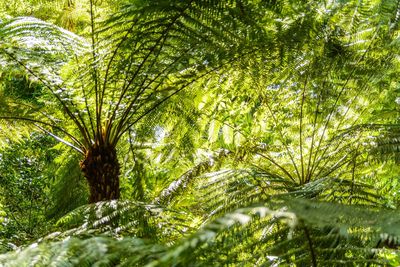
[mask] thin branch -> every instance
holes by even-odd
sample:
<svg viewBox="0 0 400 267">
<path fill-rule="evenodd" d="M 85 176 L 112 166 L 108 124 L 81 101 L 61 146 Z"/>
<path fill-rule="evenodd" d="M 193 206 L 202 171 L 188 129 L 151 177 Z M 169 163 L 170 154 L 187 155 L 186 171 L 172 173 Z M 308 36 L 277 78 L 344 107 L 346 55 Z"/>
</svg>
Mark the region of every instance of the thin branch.
<svg viewBox="0 0 400 267">
<path fill-rule="evenodd" d="M 352 197 L 354 193 L 355 174 L 355 173 L 357 165 L 358 150 L 359 146 L 358 146 L 352 160 L 352 168 L 351 173 L 352 177 L 351 181 L 350 196 L 349 203 L 351 206 L 352 202 Z"/>
<path fill-rule="evenodd" d="M 131 84 L 133 83 L 140 71 L 144 66 L 151 54 L 155 51 L 156 47 L 161 43 L 159 42 L 164 42 L 170 29 L 171 29 L 174 24 L 182 15 L 185 11 L 192 3 L 192 1 L 189 1 L 188 5 L 176 16 L 174 17 L 167 27 L 162 33 L 160 37 L 156 40 L 155 44 L 150 48 L 148 52 L 139 65 L 129 81 L 123 89 L 115 108 L 109 121 L 112 122 L 114 119 L 116 115 L 117 111 Z M 144 90 L 139 90 L 137 94 L 136 95 L 135 99 L 137 99 L 143 91 Z M 160 49 L 158 55 L 161 51 L 161 47 Z"/>
<path fill-rule="evenodd" d="M 311 262 L 313 267 L 317 267 L 317 261 L 316 256 L 313 245 L 311 237 L 309 232 L 306 226 L 304 224 L 303 229 L 309 246 L 310 252 Z"/>
<path fill-rule="evenodd" d="M 301 174 L 300 182 L 301 184 L 305 182 L 304 169 L 303 147 L 303 127 L 303 111 L 305 99 L 305 93 L 308 79 L 308 75 L 305 80 L 304 84 L 301 101 L 300 113 L 299 140 L 300 152 L 301 170 Z"/>
<path fill-rule="evenodd" d="M 39 125 L 38 124 L 34 124 L 35 126 L 44 132 L 58 141 L 74 149 L 83 155 L 85 154 L 84 151 L 79 148 L 75 146 L 71 143 L 56 135 L 45 129 Z"/>
<path fill-rule="evenodd" d="M 278 132 L 280 136 L 282 143 L 284 146 L 287 152 L 292 163 L 300 183 L 301 183 L 301 178 L 297 165 L 294 160 L 294 158 L 287 144 L 286 143 L 283 133 L 279 128 L 278 131 Z M 266 104 L 267 108 L 275 124 L 275 126 L 277 126 L 279 125 L 278 121 L 275 116 L 269 104 L 267 102 Z M 260 89 L 261 91 L 261 88 Z"/>
<path fill-rule="evenodd" d="M 307 166 L 306 177 L 306 181 L 310 181 L 312 175 L 311 171 L 313 163 L 312 158 L 314 148 L 317 129 L 317 121 L 319 113 L 319 109 L 322 101 L 322 92 L 318 97 L 318 101 L 315 110 L 314 115 L 313 128 L 311 144 Z M 327 83 L 328 75 L 323 76 L 325 77 L 321 88 L 325 88 L 325 84 Z M 331 62 L 327 71 L 329 73 L 333 67 L 333 62 Z"/>
<path fill-rule="evenodd" d="M 148 76 L 148 74 L 146 74 L 146 75 L 142 82 L 139 86 L 139 89 L 136 94 L 134 98 L 130 103 L 129 105 L 124 111 L 121 118 L 118 123 L 115 131 L 116 131 L 117 134 L 124 126 L 126 121 L 129 121 L 125 119 L 128 117 L 129 115 L 130 118 L 134 113 L 135 115 L 136 110 L 132 112 L 131 111 L 131 110 L 134 106 L 139 98 L 148 88 L 153 81 L 154 81 L 163 74 L 163 70 L 157 75 L 152 80 L 147 86 L 143 86 Z M 157 59 L 161 52 L 162 48 L 164 45 L 166 39 L 166 37 L 160 45 L 160 48 L 149 68 L 150 68 L 155 64 Z M 130 113 L 132 113 L 130 117 L 129 114 Z M 161 84 L 160 82 L 159 87 Z"/>
<path fill-rule="evenodd" d="M 318 165 L 317 158 L 320 151 L 320 147 L 322 142 L 324 138 L 325 133 L 332 118 L 335 110 L 339 102 L 339 100 L 344 91 L 345 91 L 346 87 L 356 70 L 356 68 L 352 68 L 350 72 L 336 98 L 333 106 L 329 114 L 323 129 L 314 158 L 312 169 L 311 167 L 311 174 L 314 172 L 317 167 L 318 166 L 314 166 L 314 165 L 317 161 L 317 165 Z M 370 49 L 372 45 L 372 40 L 371 42 L 365 50 L 362 55 L 357 61 L 355 65 L 359 64 L 365 57 Z M 377 34 L 377 32 L 375 32 L 375 36 L 371 39 L 373 40 Z M 321 153 L 325 154 L 326 150 L 325 150 Z"/>
<path fill-rule="evenodd" d="M 130 28 L 126 33 L 123 38 L 122 38 L 113 52 L 109 61 L 106 68 L 103 85 L 102 91 L 100 97 L 100 108 L 99 106 L 100 111 L 100 115 L 101 117 L 103 103 L 104 99 L 105 92 L 107 87 L 108 78 L 112 63 L 113 63 L 118 51 L 122 45 L 126 40 L 128 36 L 132 31 L 134 27 L 135 23 L 136 22 L 132 22 L 132 26 Z M 133 59 L 131 63 L 132 65 L 133 61 Z"/>
<path fill-rule="evenodd" d="M 286 169 L 271 158 L 270 157 L 265 155 L 258 152 L 256 152 L 256 154 L 266 159 L 272 163 L 272 164 L 276 166 L 285 173 L 288 177 L 289 178 L 295 183 L 296 183 L 296 181 L 292 176 Z"/>
<path fill-rule="evenodd" d="M 96 122 L 96 136 L 94 136 L 95 140 L 97 139 L 97 141 L 102 142 L 101 133 L 101 123 L 100 119 L 99 100 L 99 95 L 100 91 L 99 84 L 99 74 L 97 68 L 97 56 L 96 49 L 95 32 L 94 11 L 93 0 L 90 0 L 90 20 L 91 32 L 92 58 L 93 60 L 92 65 L 93 67 L 92 72 L 93 70 L 92 75 L 94 83 L 95 97 Z"/>
<path fill-rule="evenodd" d="M 129 124 L 119 132 L 118 131 L 117 136 L 113 142 L 115 145 L 125 132 L 138 122 L 144 117 L 155 110 L 157 108 L 169 99 L 188 87 L 194 83 L 198 80 L 206 76 L 220 68 L 224 66 L 222 65 L 208 71 L 197 77 L 193 79 L 189 82 L 182 86 L 174 92 L 157 103 L 146 111 L 135 120 L 131 123 Z M 228 62 L 230 62 L 234 61 L 234 59 L 233 59 Z"/>
<path fill-rule="evenodd" d="M 144 79 L 141 85 L 138 86 L 142 88 L 140 91 L 131 102 L 127 109 L 125 111 L 116 128 L 115 127 L 115 132 L 118 133 L 122 130 L 125 125 L 125 123 L 131 120 L 133 116 L 134 116 L 141 106 L 139 104 L 137 109 L 132 110 L 132 109 L 136 103 L 136 101 L 140 95 L 138 94 L 146 91 L 161 75 L 165 75 L 164 80 L 173 68 L 169 68 L 172 66 L 180 60 L 184 55 L 190 51 L 191 51 L 191 49 L 189 49 L 185 51 L 185 53 L 180 56 L 176 58 L 174 62 L 172 62 L 170 66 L 168 66 L 161 71 L 152 79 L 150 80 L 146 86 L 143 86 L 146 80 L 147 79 Z M 163 79 L 161 79 L 157 85 L 153 88 L 153 92 L 149 94 L 147 98 L 143 99 L 142 102 L 145 103 L 149 100 L 158 92 L 157 89 L 161 86 L 163 85 Z M 110 133 L 107 132 L 108 135 L 109 133 L 112 137 L 111 130 Z"/>
<path fill-rule="evenodd" d="M 20 65 L 27 71 L 36 78 L 46 87 L 62 106 L 65 111 L 75 124 L 81 132 L 82 136 L 87 144 L 88 146 L 90 143 L 89 132 L 83 121 L 80 122 L 78 119 L 69 108 L 57 93 L 55 93 L 50 85 L 43 79 L 35 73 L 29 68 L 10 53 L 5 50 L 6 49 L 0 48 L 5 54 Z M 63 89 L 56 85 L 57 88 L 62 90 Z M 83 124 L 80 123 L 82 122 Z"/>
<path fill-rule="evenodd" d="M 88 114 L 90 124 L 93 136 L 94 138 L 95 134 L 95 129 L 94 125 L 93 120 L 89 106 L 88 99 L 89 92 L 87 93 L 86 93 L 84 84 L 82 83 L 84 82 L 80 82 L 80 86 L 82 93 L 82 95 L 84 99 L 85 104 L 85 108 Z M 77 56 L 75 56 L 75 60 L 78 65 L 79 62 Z M 78 80 L 83 80 L 84 73 L 81 76 L 80 74 L 81 79 Z"/>
<path fill-rule="evenodd" d="M 35 119 L 26 117 L 10 116 L 0 116 L 0 119 L 9 120 L 17 120 L 26 121 L 31 123 L 36 126 L 35 124 L 40 124 L 48 126 L 58 130 L 65 134 L 69 137 L 78 145 L 82 148 L 84 148 L 84 145 L 72 135 L 62 128 L 52 124 Z"/>
</svg>

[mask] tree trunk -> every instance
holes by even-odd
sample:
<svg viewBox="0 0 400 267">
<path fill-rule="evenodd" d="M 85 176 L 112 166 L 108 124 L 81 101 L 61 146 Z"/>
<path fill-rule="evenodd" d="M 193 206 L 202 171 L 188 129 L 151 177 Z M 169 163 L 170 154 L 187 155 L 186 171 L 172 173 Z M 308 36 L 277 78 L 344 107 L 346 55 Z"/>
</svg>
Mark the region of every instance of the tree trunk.
<svg viewBox="0 0 400 267">
<path fill-rule="evenodd" d="M 80 163 L 80 167 L 84 175 L 88 182 L 90 189 L 89 203 L 94 203 L 100 201 L 116 199 L 120 198 L 119 178 L 120 170 L 120 166 L 118 161 L 115 147 L 105 146 L 99 146 L 98 144 L 94 144 L 87 152 L 84 159 Z"/>
</svg>

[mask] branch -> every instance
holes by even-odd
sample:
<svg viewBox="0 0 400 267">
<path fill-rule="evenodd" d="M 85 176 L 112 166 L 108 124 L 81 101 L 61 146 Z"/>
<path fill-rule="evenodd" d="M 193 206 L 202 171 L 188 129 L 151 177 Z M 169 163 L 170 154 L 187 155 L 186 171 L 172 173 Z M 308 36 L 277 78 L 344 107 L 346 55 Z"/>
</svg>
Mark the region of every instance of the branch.
<svg viewBox="0 0 400 267">
<path fill-rule="evenodd" d="M 42 127 L 36 124 L 34 124 L 36 127 L 43 131 L 50 136 L 54 138 L 58 141 L 74 149 L 83 155 L 85 154 L 84 151 L 79 148 L 75 146 L 71 143 L 63 139 L 48 131 Z"/>
<path fill-rule="evenodd" d="M 62 106 L 65 111 L 68 115 L 70 119 L 74 122 L 80 131 L 83 137 L 87 144 L 88 145 L 90 145 L 89 131 L 84 123 L 82 118 L 79 116 L 80 120 L 81 118 L 81 123 L 78 119 L 68 107 L 65 103 L 60 97 L 44 79 L 40 77 L 29 68 L 23 63 L 12 55 L 11 53 L 7 52 L 4 48 L 0 48 L 1 52 L 2 51 L 9 57 L 20 65 L 27 71 L 36 78 L 46 87 Z M 63 89 L 56 85 L 57 88 L 62 90 Z"/>
<path fill-rule="evenodd" d="M 40 124 L 48 126 L 58 130 L 62 132 L 72 139 L 76 144 L 83 148 L 84 148 L 84 145 L 72 135 L 62 128 L 52 124 L 38 120 L 31 118 L 24 117 L 10 116 L 0 116 L 0 119 L 9 120 L 17 120 L 26 121 L 31 123 L 42 130 L 44 129 L 38 125 Z M 80 152 L 82 151 L 79 147 L 78 150 Z M 51 133 L 46 130 L 46 132 Z M 72 146 L 70 147 L 75 147 L 71 144 Z"/>
<path fill-rule="evenodd" d="M 310 253 L 312 265 L 313 267 L 317 267 L 317 262 L 315 252 L 313 246 L 312 240 L 310 236 L 309 232 L 306 226 L 304 225 L 303 229 L 308 242 L 309 247 L 310 249 Z"/>
</svg>

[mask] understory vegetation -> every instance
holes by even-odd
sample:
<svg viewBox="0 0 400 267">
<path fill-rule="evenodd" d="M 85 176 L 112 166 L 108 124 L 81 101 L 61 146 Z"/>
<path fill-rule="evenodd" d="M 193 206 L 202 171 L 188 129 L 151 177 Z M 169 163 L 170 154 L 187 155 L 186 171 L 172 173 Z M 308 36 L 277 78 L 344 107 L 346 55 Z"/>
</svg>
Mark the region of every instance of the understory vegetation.
<svg viewBox="0 0 400 267">
<path fill-rule="evenodd" d="M 17 0 L 0 2 L 0 266 L 349 266 L 400 266 L 400 61 L 400 0 L 341 0 L 319 1 L 265 0 L 59 0 L 54 1 Z"/>
</svg>

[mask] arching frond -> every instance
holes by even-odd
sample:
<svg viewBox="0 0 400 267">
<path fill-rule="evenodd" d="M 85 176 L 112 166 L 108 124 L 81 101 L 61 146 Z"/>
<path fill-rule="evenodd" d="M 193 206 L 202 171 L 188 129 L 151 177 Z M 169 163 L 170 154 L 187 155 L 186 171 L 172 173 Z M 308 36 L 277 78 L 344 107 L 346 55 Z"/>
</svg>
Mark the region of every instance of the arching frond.
<svg viewBox="0 0 400 267">
<path fill-rule="evenodd" d="M 245 264 L 258 265 L 295 264 L 342 266 L 354 263 L 365 263 L 388 264 L 389 262 L 379 256 L 387 250 L 378 247 L 380 240 L 396 242 L 400 234 L 398 230 L 400 219 L 396 210 L 370 210 L 363 207 L 333 204 L 302 199 L 292 199 L 284 198 L 279 201 L 238 209 L 204 225 L 199 231 L 169 247 L 149 243 L 133 238 L 114 239 L 109 237 L 94 237 L 86 239 L 69 238 L 55 242 L 45 242 L 25 249 L 18 253 L 11 253 L 0 256 L 0 262 L 12 262 L 10 266 L 32 262 L 44 265 L 54 262 L 61 264 L 67 261 L 74 266 L 90 266 L 96 264 L 111 264 L 115 266 L 167 266 L 171 265 L 182 266 L 191 265 L 198 266 L 223 265 L 232 264 L 236 265 Z M 351 239 L 352 246 L 345 245 Z"/>
</svg>

